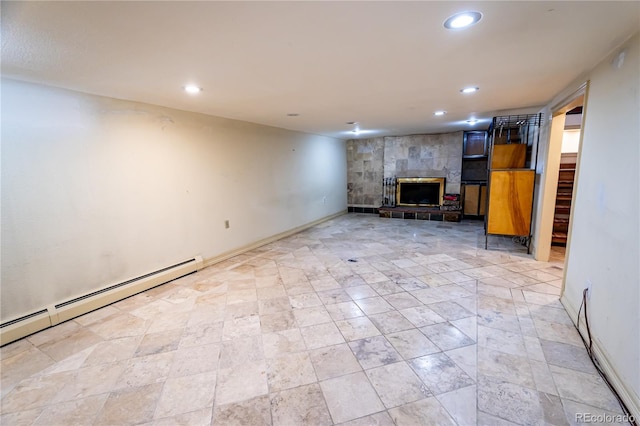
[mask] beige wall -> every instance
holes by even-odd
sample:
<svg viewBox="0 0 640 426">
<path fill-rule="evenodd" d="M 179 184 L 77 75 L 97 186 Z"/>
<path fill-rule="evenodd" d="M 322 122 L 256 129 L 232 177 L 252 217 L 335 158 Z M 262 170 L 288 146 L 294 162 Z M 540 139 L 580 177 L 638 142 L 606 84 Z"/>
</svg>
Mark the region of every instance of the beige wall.
<svg viewBox="0 0 640 426">
<path fill-rule="evenodd" d="M 200 255 L 207 259 L 331 215 L 346 210 L 346 156 L 345 141 L 148 105 L 82 94 L 60 89 L 7 80 L 2 80 L 2 222 L 2 321 L 25 314 L 54 303 Z M 230 220 L 230 229 L 224 229 L 224 220 Z"/>
<path fill-rule="evenodd" d="M 640 409 L 640 269 L 640 194 L 640 80 L 637 73 L 640 68 L 640 37 L 637 33 L 626 45 L 604 60 L 587 76 L 590 82 L 586 105 L 582 144 L 580 149 L 577 182 L 574 196 L 563 302 L 574 318 L 580 306 L 583 289 L 591 283 L 591 294 L 588 304 L 589 319 L 593 336 L 606 365 L 612 369 L 618 390 L 623 393 L 638 417 Z M 611 61 L 623 48 L 626 53 L 624 64 L 619 69 Z"/>
</svg>

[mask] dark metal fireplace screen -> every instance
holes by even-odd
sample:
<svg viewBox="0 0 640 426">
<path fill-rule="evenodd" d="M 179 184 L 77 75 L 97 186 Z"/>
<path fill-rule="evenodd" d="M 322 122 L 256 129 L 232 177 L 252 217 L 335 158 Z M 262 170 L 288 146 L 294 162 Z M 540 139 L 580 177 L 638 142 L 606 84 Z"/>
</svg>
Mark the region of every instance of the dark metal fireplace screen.
<svg viewBox="0 0 640 426">
<path fill-rule="evenodd" d="M 423 206 L 425 207 L 442 205 L 445 187 L 445 178 L 397 178 L 396 201 L 396 205 L 401 206 Z"/>
</svg>

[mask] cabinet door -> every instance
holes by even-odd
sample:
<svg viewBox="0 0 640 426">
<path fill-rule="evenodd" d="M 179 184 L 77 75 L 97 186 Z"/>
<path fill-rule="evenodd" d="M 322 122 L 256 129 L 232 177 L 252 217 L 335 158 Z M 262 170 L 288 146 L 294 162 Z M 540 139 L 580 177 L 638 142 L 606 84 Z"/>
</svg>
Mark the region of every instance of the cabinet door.
<svg viewBox="0 0 640 426">
<path fill-rule="evenodd" d="M 480 188 L 480 196 L 479 215 L 483 217 L 486 213 L 487 191 L 487 189 L 486 185 L 482 185 Z"/>
<path fill-rule="evenodd" d="M 521 236 L 526 236 L 530 234 L 531 217 L 535 172 L 531 170 L 500 170 L 491 172 L 490 177 L 489 200 L 489 209 L 487 221 L 487 232 L 491 234 Z"/>
<path fill-rule="evenodd" d="M 522 168 L 525 166 L 527 145 L 521 144 L 510 144 L 506 145 L 494 145 L 491 164 L 491 169 L 501 169 Z"/>
<path fill-rule="evenodd" d="M 480 185 L 465 185 L 464 199 L 463 212 L 466 215 L 471 215 L 475 216 L 478 215 L 479 207 L 480 189 Z"/>
</svg>

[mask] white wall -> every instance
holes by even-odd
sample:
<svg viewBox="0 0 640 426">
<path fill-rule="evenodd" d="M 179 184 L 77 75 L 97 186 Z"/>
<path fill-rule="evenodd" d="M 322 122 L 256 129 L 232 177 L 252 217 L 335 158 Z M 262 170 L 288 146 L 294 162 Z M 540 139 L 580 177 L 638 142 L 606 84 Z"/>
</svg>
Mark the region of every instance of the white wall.
<svg viewBox="0 0 640 426">
<path fill-rule="evenodd" d="M 621 49 L 603 61 L 589 74 L 590 84 L 587 98 L 582 142 L 579 158 L 577 186 L 574 194 L 572 224 L 566 268 L 566 278 L 563 301 L 570 312 L 575 314 L 579 308 L 583 291 L 589 280 L 592 284 L 591 296 L 588 302 L 589 319 L 595 341 L 619 380 L 621 385 L 633 401 L 637 417 L 640 404 L 640 270 L 640 218 L 639 214 L 640 168 L 640 80 L 637 73 L 640 68 L 640 37 L 638 33 L 622 48 L 627 50 L 624 64 L 619 69 L 612 65 L 612 60 Z"/>
<path fill-rule="evenodd" d="M 345 141 L 258 125 L 9 80 L 2 80 L 2 195 L 1 218 L 2 246 L 2 320 L 26 314 L 51 304 L 200 255 L 207 259 L 346 210 L 346 152 Z M 230 220 L 230 229 L 224 229 L 224 220 Z"/>
<path fill-rule="evenodd" d="M 556 201 L 559 168 L 565 118 L 566 114 L 558 114 L 550 120 L 545 119 L 550 115 L 549 108 L 545 108 L 543 115 L 543 125 L 541 129 L 536 177 L 532 227 L 533 231 L 532 246 L 535 259 L 541 261 L 548 261 L 550 256 L 554 213 Z"/>
<path fill-rule="evenodd" d="M 563 134 L 561 152 L 564 153 L 577 153 L 579 149 L 579 146 L 581 130 L 577 129 L 572 130 L 564 130 Z"/>
</svg>

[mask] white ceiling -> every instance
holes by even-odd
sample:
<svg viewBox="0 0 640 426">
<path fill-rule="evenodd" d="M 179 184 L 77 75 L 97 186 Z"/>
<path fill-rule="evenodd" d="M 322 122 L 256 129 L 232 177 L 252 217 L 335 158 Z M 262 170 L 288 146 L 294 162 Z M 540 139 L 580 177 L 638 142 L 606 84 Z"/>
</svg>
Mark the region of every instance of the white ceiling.
<svg viewBox="0 0 640 426">
<path fill-rule="evenodd" d="M 363 132 L 359 137 L 445 132 L 475 127 L 465 122 L 472 116 L 482 120 L 475 128 L 485 128 L 498 111 L 541 106 L 640 29 L 640 1 L 627 2 L 482 2 L 359 2 L 6 2 L 2 1 L 2 76 L 97 94 L 346 139 L 355 137 L 348 121 L 358 121 Z M 448 31 L 441 25 L 449 15 L 464 10 L 477 10 L 485 15 L 479 24 L 466 30 Z M 205 89 L 198 96 L 187 95 L 181 88 L 192 81 Z M 479 93 L 461 95 L 460 88 L 479 85 Z M 448 110 L 445 117 L 433 117 L 434 110 Z M 286 113 L 299 113 L 300 117 L 288 117 Z"/>
</svg>

